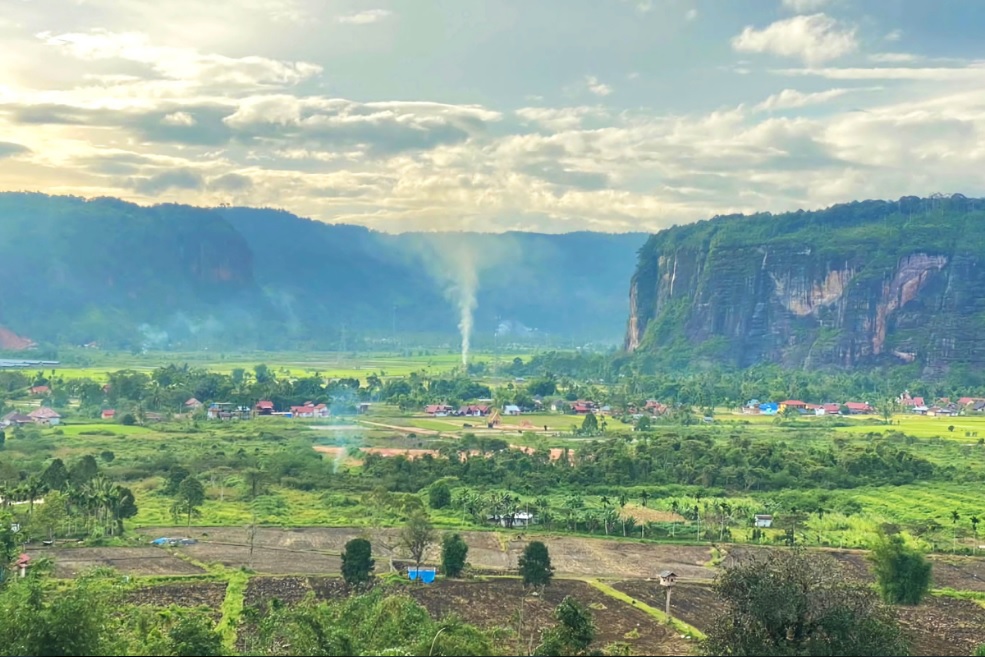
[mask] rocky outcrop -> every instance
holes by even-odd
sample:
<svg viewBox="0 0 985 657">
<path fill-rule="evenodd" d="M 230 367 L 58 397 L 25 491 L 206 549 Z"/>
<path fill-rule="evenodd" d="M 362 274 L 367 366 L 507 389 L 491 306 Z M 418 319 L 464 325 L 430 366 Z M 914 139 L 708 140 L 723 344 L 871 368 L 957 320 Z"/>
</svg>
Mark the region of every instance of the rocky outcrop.
<svg viewBox="0 0 985 657">
<path fill-rule="evenodd" d="M 910 198 L 894 202 L 873 201 L 837 206 L 819 212 L 723 217 L 658 233 L 643 247 L 630 290 L 630 314 L 625 345 L 629 351 L 644 353 L 658 359 L 685 352 L 689 361 L 744 367 L 763 361 L 794 367 L 850 367 L 881 363 L 918 363 L 935 370 L 956 363 L 985 364 L 985 339 L 978 338 L 985 324 L 985 241 L 980 235 L 983 201 L 961 197 L 922 199 Z"/>
</svg>

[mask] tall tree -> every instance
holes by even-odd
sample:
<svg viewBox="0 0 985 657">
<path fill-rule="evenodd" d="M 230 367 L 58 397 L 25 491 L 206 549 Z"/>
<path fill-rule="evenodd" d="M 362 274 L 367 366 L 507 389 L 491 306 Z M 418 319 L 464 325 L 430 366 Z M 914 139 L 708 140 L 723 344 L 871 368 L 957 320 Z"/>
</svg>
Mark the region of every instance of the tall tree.
<svg viewBox="0 0 985 657">
<path fill-rule="evenodd" d="M 427 517 L 421 512 L 414 512 L 400 532 L 400 542 L 407 549 L 415 563 L 415 567 L 419 568 L 429 547 L 435 543 L 437 536 L 435 531 Z"/>
<path fill-rule="evenodd" d="M 201 482 L 195 477 L 190 475 L 183 480 L 178 488 L 176 500 L 178 507 L 183 514 L 187 514 L 187 523 L 189 527 L 194 511 L 204 503 L 205 497 L 205 489 Z"/>
<path fill-rule="evenodd" d="M 814 553 L 809 554 L 798 550 L 770 551 L 765 558 L 747 561 L 725 571 L 716 579 L 715 590 L 724 603 L 724 609 L 710 629 L 704 649 L 710 655 L 750 655 L 769 656 L 792 655 L 908 655 L 908 645 L 892 610 L 881 603 L 874 592 L 866 586 L 847 582 L 834 559 Z"/>
<path fill-rule="evenodd" d="M 519 570 L 525 586 L 546 587 L 553 577 L 554 571 L 547 546 L 543 542 L 533 541 L 527 545 L 519 559 Z"/>
<path fill-rule="evenodd" d="M 459 534 L 454 534 L 445 534 L 442 541 L 442 567 L 444 574 L 448 577 L 458 577 L 465 568 L 469 547 Z"/>
<path fill-rule="evenodd" d="M 341 557 L 342 561 L 341 571 L 345 582 L 351 586 L 355 586 L 370 581 L 375 562 L 371 555 L 371 544 L 367 539 L 357 538 L 347 542 Z"/>
<path fill-rule="evenodd" d="M 883 600 L 889 604 L 918 605 L 931 585 L 931 563 L 917 550 L 907 545 L 900 533 L 883 534 L 869 556 Z"/>
</svg>

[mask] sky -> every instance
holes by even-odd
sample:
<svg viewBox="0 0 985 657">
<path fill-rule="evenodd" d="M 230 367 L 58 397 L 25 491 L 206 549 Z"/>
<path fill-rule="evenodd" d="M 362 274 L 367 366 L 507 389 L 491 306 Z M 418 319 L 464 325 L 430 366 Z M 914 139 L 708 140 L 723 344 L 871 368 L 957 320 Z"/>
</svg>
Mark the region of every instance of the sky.
<svg viewBox="0 0 985 657">
<path fill-rule="evenodd" d="M 0 190 L 117 197 L 143 204 L 170 202 L 275 207 L 330 223 L 354 223 L 382 230 L 652 231 L 721 214 L 820 208 L 859 199 L 942 193 L 985 194 L 985 3 L 975 0 L 423 0 L 3 0 L 0 15 Z"/>
</svg>

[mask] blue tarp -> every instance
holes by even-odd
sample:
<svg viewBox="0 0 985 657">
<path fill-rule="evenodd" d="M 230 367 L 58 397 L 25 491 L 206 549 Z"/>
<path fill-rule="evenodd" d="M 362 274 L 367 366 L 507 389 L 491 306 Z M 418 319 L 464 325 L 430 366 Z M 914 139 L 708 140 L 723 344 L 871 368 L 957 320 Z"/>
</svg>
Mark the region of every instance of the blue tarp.
<svg viewBox="0 0 985 657">
<path fill-rule="evenodd" d="M 766 403 L 760 404 L 759 408 L 761 413 L 766 414 L 776 414 L 779 409 L 779 404 L 773 402 Z"/>
<path fill-rule="evenodd" d="M 434 583 L 436 576 L 436 569 L 432 568 L 428 569 L 422 568 L 419 570 L 416 568 L 408 568 L 408 575 L 411 581 L 419 580 L 426 584 Z"/>
</svg>

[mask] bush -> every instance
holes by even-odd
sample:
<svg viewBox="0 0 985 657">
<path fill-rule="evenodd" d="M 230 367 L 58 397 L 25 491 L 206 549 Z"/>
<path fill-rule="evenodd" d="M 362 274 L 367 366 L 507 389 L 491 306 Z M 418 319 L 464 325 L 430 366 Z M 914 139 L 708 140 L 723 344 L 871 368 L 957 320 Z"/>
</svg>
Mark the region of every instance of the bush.
<svg viewBox="0 0 985 657">
<path fill-rule="evenodd" d="M 371 556 L 371 543 L 365 539 L 357 538 L 346 543 L 342 557 L 342 565 L 341 569 L 344 580 L 352 587 L 369 581 L 375 564 Z"/>
<path fill-rule="evenodd" d="M 442 567 L 444 574 L 448 577 L 458 577 L 461 573 L 465 566 L 468 552 L 468 546 L 459 534 L 446 534 L 443 539 L 442 544 Z"/>
<path fill-rule="evenodd" d="M 890 604 L 918 605 L 929 588 L 931 580 L 931 565 L 920 552 L 906 544 L 901 535 L 891 534 L 882 536 L 869 556 L 883 600 Z"/>
<path fill-rule="evenodd" d="M 429 503 L 432 509 L 439 509 L 447 507 L 451 504 L 451 491 L 448 485 L 443 481 L 432 486 L 429 490 Z"/>
</svg>

